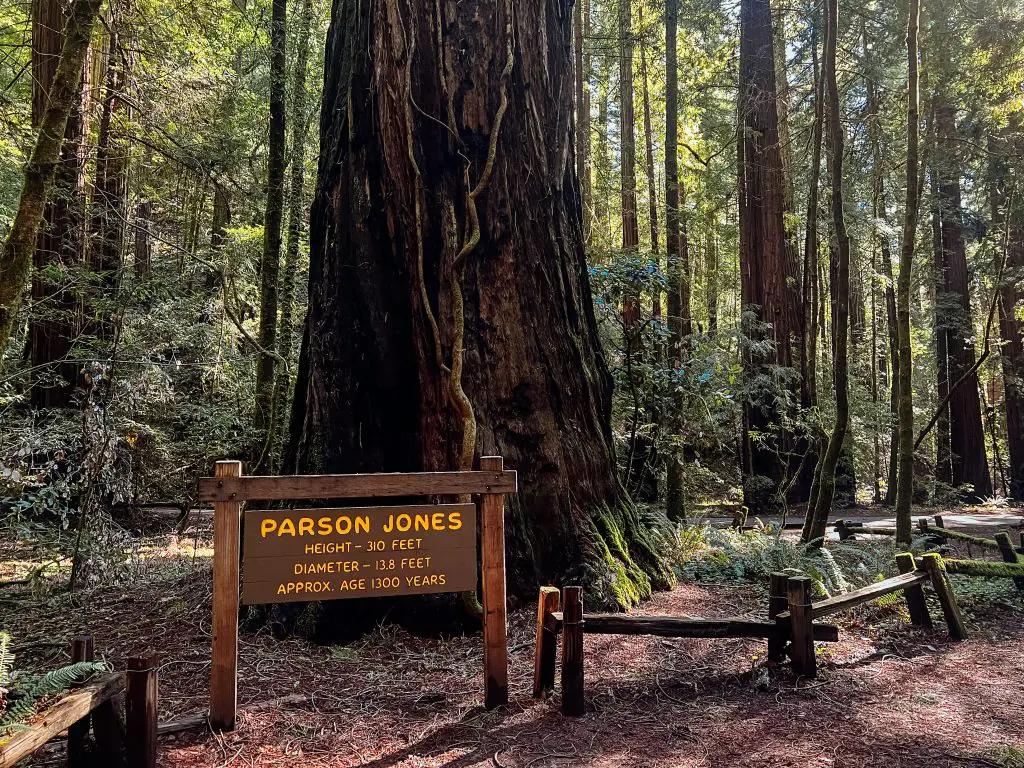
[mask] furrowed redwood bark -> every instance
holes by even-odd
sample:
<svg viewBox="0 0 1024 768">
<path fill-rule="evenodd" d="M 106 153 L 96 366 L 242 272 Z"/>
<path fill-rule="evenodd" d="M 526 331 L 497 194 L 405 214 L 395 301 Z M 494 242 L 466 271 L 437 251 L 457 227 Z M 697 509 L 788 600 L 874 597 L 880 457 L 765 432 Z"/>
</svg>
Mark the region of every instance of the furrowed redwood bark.
<svg viewBox="0 0 1024 768">
<path fill-rule="evenodd" d="M 944 102 L 936 111 L 938 141 L 943 158 L 939 182 L 939 206 L 941 247 L 944 269 L 945 307 L 950 314 L 944 325 L 948 359 L 948 383 L 958 382 L 973 366 L 976 359 L 963 222 L 958 154 L 961 150 L 956 138 L 955 110 L 951 102 Z M 973 501 L 992 496 L 992 485 L 986 453 L 977 372 L 951 392 L 949 404 L 949 425 L 951 480 L 954 488 L 969 488 L 965 496 Z"/>
<path fill-rule="evenodd" d="M 586 574 L 606 601 L 634 599 L 650 587 L 650 574 L 663 578 L 637 519 L 615 509 L 618 501 L 610 421 L 611 382 L 598 340 L 583 249 L 582 213 L 574 150 L 571 6 L 566 0 L 465 1 L 436 7 L 392 1 L 335 0 L 328 40 L 318 181 L 311 217 L 309 307 L 298 373 L 292 436 L 285 470 L 341 472 L 444 470 L 462 466 L 467 422 L 451 398 L 454 359 L 465 363 L 459 377 L 475 418 L 471 458 L 495 453 L 520 474 L 520 492 L 506 500 L 507 567 L 510 593 L 530 598 L 541 583 L 567 583 Z M 617 536 L 644 573 L 626 563 Z M 347 605 L 346 616 L 373 610 Z M 623 579 L 606 578 L 611 564 Z M 459 335 L 463 351 L 452 356 Z"/>
<path fill-rule="evenodd" d="M 744 334 L 752 340 L 772 339 L 775 351 L 766 359 L 752 355 L 748 345 L 743 358 L 748 377 L 768 376 L 772 365 L 799 369 L 800 363 L 794 354 L 794 337 L 799 345 L 801 322 L 798 272 L 791 250 L 787 246 L 784 224 L 784 174 L 780 148 L 771 10 L 769 0 L 743 0 L 741 7 L 738 168 L 739 190 L 741 290 Z M 751 511 L 763 510 L 799 463 L 794 436 L 769 426 L 780 422 L 778 399 L 770 395 L 745 402 L 742 444 L 746 502 Z M 750 432 L 765 433 L 778 444 L 776 450 L 751 439 Z M 803 482 L 797 481 L 791 495 L 794 500 L 806 499 L 807 490 Z M 759 478 L 767 480 L 767 492 Z"/>
<path fill-rule="evenodd" d="M 86 59 L 92 29 L 102 0 L 75 0 L 71 7 L 60 58 L 47 105 L 41 119 L 35 145 L 24 172 L 24 181 L 17 211 L 0 255 L 0 348 L 4 347 L 12 331 L 26 281 L 28 277 L 45 206 L 51 195 L 54 177 L 68 120 L 80 93 L 83 67 Z"/>
<path fill-rule="evenodd" d="M 83 78 L 66 126 L 59 162 L 54 177 L 54 191 L 45 208 L 33 258 L 32 303 L 35 310 L 29 320 L 29 342 L 32 379 L 30 397 L 33 408 L 65 407 L 71 404 L 79 366 L 69 358 L 80 323 L 79 303 L 63 278 L 52 279 L 48 266 L 66 267 L 81 263 L 84 255 L 85 183 L 86 151 L 84 137 L 88 130 L 88 99 L 84 76 L 87 66 L 83 66 Z M 44 113 L 60 57 L 66 20 L 66 4 L 58 0 L 33 0 L 32 9 L 32 125 L 37 131 Z"/>
</svg>

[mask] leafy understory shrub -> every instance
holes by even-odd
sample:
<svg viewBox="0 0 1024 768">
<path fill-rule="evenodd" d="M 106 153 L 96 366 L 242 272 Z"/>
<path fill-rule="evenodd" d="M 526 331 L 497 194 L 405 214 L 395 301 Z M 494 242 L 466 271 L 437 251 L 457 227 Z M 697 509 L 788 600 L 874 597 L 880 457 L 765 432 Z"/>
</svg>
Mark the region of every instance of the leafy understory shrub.
<svg viewBox="0 0 1024 768">
<path fill-rule="evenodd" d="M 681 526 L 667 531 L 664 544 L 668 559 L 679 578 L 692 581 L 725 582 L 758 581 L 766 583 L 772 572 L 784 572 L 793 575 L 807 575 L 813 580 L 816 592 L 821 596 L 840 594 L 877 581 L 895 573 L 896 546 L 893 541 L 828 543 L 819 548 L 802 544 L 795 540 L 780 536 L 768 526 L 749 531 L 705 525 Z"/>
</svg>

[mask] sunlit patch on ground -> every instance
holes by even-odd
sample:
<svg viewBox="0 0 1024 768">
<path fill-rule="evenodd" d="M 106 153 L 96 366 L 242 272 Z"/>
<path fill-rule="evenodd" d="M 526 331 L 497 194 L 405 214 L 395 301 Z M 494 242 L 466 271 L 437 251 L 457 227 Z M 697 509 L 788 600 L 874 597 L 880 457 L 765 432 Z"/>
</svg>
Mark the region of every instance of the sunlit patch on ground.
<svg viewBox="0 0 1024 768">
<path fill-rule="evenodd" d="M 955 581 L 972 634 L 964 644 L 949 643 L 940 619 L 930 634 L 911 629 L 899 605 L 868 605 L 840 618 L 840 643 L 819 646 L 821 672 L 817 681 L 794 680 L 787 666 L 765 667 L 763 642 L 752 640 L 680 640 L 650 637 L 586 637 L 587 715 L 576 720 L 561 717 L 558 694 L 539 702 L 531 698 L 535 608 L 527 605 L 510 614 L 510 706 L 490 713 L 481 709 L 482 661 L 479 635 L 443 641 L 415 637 L 388 625 L 347 646 L 318 646 L 299 639 L 277 641 L 265 630 L 240 636 L 239 730 L 221 737 L 201 728 L 161 739 L 161 766 L 268 766 L 408 768 L 526 768 L 544 766 L 829 766 L 960 766 L 979 763 L 1024 742 L 1019 702 L 1024 701 L 1024 676 L 1020 672 L 1020 650 L 1024 641 L 1024 603 L 1010 582 Z M 120 667 L 130 654 L 159 653 L 162 722 L 206 711 L 210 659 L 210 533 L 207 525 L 196 535 L 149 537 L 140 544 L 132 582 L 71 594 L 10 588 L 1 593 L 5 624 L 15 637 L 20 661 L 28 668 L 46 669 L 67 661 L 67 638 L 85 631 L 95 635 L 97 651 Z M 768 596 L 758 584 L 684 584 L 645 603 L 636 612 L 696 616 L 763 616 Z"/>
</svg>

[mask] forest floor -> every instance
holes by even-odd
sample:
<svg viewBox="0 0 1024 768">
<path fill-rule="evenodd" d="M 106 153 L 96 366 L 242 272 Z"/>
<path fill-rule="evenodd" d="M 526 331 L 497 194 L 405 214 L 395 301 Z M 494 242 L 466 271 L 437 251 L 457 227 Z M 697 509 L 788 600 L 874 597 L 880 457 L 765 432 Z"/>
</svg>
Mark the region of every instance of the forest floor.
<svg viewBox="0 0 1024 768">
<path fill-rule="evenodd" d="M 819 679 L 795 679 L 787 666 L 767 667 L 763 641 L 588 636 L 586 640 L 586 715 L 576 719 L 560 715 L 558 694 L 539 701 L 531 697 L 535 607 L 527 605 L 510 614 L 510 705 L 488 713 L 481 708 L 482 656 L 479 635 L 443 641 L 416 637 L 389 625 L 349 646 L 319 646 L 300 640 L 277 641 L 266 631 L 240 637 L 238 730 L 222 737 L 200 728 L 160 738 L 160 766 L 278 766 L 402 768 L 524 768 L 548 766 L 857 766 L 1024 766 L 1024 601 L 1011 582 L 954 579 L 971 635 L 961 644 L 948 641 L 936 604 L 934 631 L 911 628 L 899 604 L 864 606 L 838 618 L 840 643 L 819 645 Z M 19 668 L 48 669 L 67 662 L 67 639 L 83 631 L 94 635 L 97 651 L 121 669 L 129 656 L 155 652 L 160 656 L 160 718 L 162 723 L 205 711 L 210 660 L 210 530 L 204 522 L 188 538 L 162 534 L 145 539 L 131 587 L 99 587 L 73 595 L 10 587 L 0 590 L 2 625 L 14 635 Z M 763 617 L 767 596 L 761 584 L 685 584 L 656 595 L 633 612 L 639 614 Z M 0 560 L 8 569 L 32 557 L 15 544 L 0 545 Z M 38 764 L 59 764 L 59 742 Z"/>
</svg>

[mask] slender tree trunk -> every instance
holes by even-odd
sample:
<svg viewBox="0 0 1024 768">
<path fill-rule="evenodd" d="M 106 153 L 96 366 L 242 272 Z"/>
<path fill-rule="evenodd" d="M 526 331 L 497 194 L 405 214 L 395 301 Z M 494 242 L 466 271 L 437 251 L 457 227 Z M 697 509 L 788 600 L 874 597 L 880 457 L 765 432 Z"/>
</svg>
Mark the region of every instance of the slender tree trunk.
<svg viewBox="0 0 1024 768">
<path fill-rule="evenodd" d="M 848 353 L 850 289 L 850 243 L 846 228 L 843 196 L 845 132 L 841 122 L 841 111 L 836 71 L 836 55 L 838 31 L 838 0 L 826 0 L 826 34 L 823 67 L 828 99 L 831 146 L 831 204 L 837 254 L 836 278 L 834 287 L 835 301 L 834 325 L 835 331 L 834 380 L 836 395 L 836 413 L 834 427 L 821 462 L 812 521 L 805 542 L 823 539 L 835 492 L 836 470 L 845 442 L 849 421 Z"/>
<path fill-rule="evenodd" d="M 621 247 L 623 251 L 635 251 L 639 246 L 639 236 L 636 194 L 636 157 L 633 73 L 634 44 L 631 18 L 632 0 L 619 0 L 619 45 L 620 125 L 620 153 L 622 238 Z M 628 328 L 639 319 L 639 303 L 635 308 L 626 309 L 631 316 L 627 324 Z M 636 319 L 631 318 L 633 313 L 637 315 Z"/>
<path fill-rule="evenodd" d="M 886 324 L 888 331 L 888 364 L 890 412 L 890 445 L 886 491 L 884 502 L 887 506 L 895 504 L 897 485 L 899 445 L 899 352 L 898 327 L 895 282 L 893 273 L 891 247 L 888 235 L 883 235 L 880 245 L 883 273 L 886 278 L 885 298 L 886 302 Z M 884 186 L 879 178 L 878 207 L 884 218 L 887 207 Z"/>
<path fill-rule="evenodd" d="M 912 372 L 913 368 L 910 315 L 911 282 L 919 208 L 919 104 L 918 37 L 920 14 L 920 0 L 908 0 L 907 54 L 908 66 L 908 98 L 906 183 L 906 202 L 900 258 L 900 268 L 897 284 L 897 321 L 899 356 L 899 401 L 898 406 L 899 428 L 899 448 L 896 503 L 896 539 L 898 543 L 909 544 L 911 533 L 911 510 L 914 480 L 914 430 Z"/>
<path fill-rule="evenodd" d="M 884 296 L 887 335 L 886 346 L 888 358 L 882 360 L 882 370 L 885 374 L 889 389 L 889 452 L 886 491 L 883 502 L 889 506 L 895 502 L 898 452 L 898 370 L 899 366 L 895 291 L 892 264 L 891 242 L 886 228 L 878 225 L 887 221 L 887 206 L 884 182 L 884 165 L 882 149 L 882 133 L 879 123 L 880 105 L 874 79 L 874 70 L 870 63 L 866 66 L 869 72 L 866 85 L 869 133 L 872 150 L 872 168 L 873 184 L 872 207 L 879 253 L 881 260 L 881 274 L 885 282 Z M 870 49 L 865 41 L 866 58 L 870 53 Z M 874 319 L 873 327 L 878 323 Z"/>
<path fill-rule="evenodd" d="M 803 365 L 802 378 L 804 391 L 803 400 L 807 407 L 817 405 L 817 337 L 818 333 L 816 287 L 817 278 L 819 237 L 817 227 L 823 126 L 824 83 L 820 73 L 817 45 L 817 24 L 813 24 L 811 29 L 812 63 L 814 86 L 814 117 L 812 125 L 810 169 L 809 173 L 805 239 L 803 253 L 802 292 L 803 310 L 801 314 L 803 335 L 802 344 L 804 352 L 802 359 Z"/>
<path fill-rule="evenodd" d="M 666 180 L 666 257 L 668 284 L 667 305 L 668 327 L 668 361 L 673 370 L 678 369 L 682 361 L 682 342 L 684 322 L 688 321 L 689 307 L 684 308 L 684 283 L 688 284 L 688 279 L 682 275 L 680 252 L 680 201 L 681 195 L 678 156 L 678 51 L 677 47 L 678 13 L 678 0 L 665 0 L 666 52 L 665 174 Z M 681 450 L 671 450 L 667 460 L 666 495 L 666 512 L 670 520 L 685 520 L 682 455 Z M 677 436 L 680 429 L 681 404 L 676 396 L 669 403 L 669 429 Z M 685 290 L 687 306 L 690 295 Z"/>
<path fill-rule="evenodd" d="M 0 350 L 4 347 L 12 332 L 24 288 L 28 277 L 45 206 L 50 197 L 68 120 L 80 95 L 83 70 L 93 26 L 102 0 L 73 0 L 65 30 L 60 59 L 51 88 L 47 106 L 41 118 L 35 144 L 24 172 L 24 181 L 17 210 L 0 255 Z"/>
<path fill-rule="evenodd" d="M 1016 189 L 1012 199 L 1008 199 L 1007 159 L 1008 145 L 1002 137 L 990 137 L 989 142 L 991 221 L 1003 240 L 1003 247 L 1007 248 L 1007 264 L 1003 282 L 999 287 L 999 316 L 1001 337 L 1000 358 L 1003 377 L 1006 436 L 1009 466 L 1006 493 L 1015 500 L 1024 500 L 1024 327 L 1019 319 L 1018 308 L 1021 298 L 1017 287 L 1024 278 L 1024 217 L 1021 213 L 1020 197 L 1024 190 Z"/>
<path fill-rule="evenodd" d="M 712 339 L 717 336 L 718 324 L 719 283 L 718 274 L 719 250 L 718 225 L 718 218 L 716 213 L 712 213 L 710 217 L 709 229 L 708 260 L 706 275 L 706 309 L 708 316 L 708 334 Z"/>
<path fill-rule="evenodd" d="M 576 89 L 576 134 L 577 174 L 581 188 L 583 202 L 584 234 L 589 242 L 592 223 L 592 208 L 590 170 L 590 108 L 589 57 L 586 52 L 586 40 L 590 33 L 590 17 L 589 0 L 578 0 L 574 7 L 574 41 Z"/>
<path fill-rule="evenodd" d="M 609 95 L 609 70 L 606 59 L 601 59 L 601 75 L 598 79 L 598 104 L 597 155 L 594 172 L 596 190 L 594 196 L 594 217 L 592 224 L 589 244 L 605 251 L 611 247 L 610 238 L 609 185 L 611 170 L 608 145 Z"/>
<path fill-rule="evenodd" d="M 651 246 L 651 252 L 657 256 L 660 251 L 659 236 L 657 194 L 657 184 L 655 174 L 653 134 L 651 115 L 646 48 L 641 45 L 641 69 L 645 154 L 645 171 L 647 179 L 648 193 L 649 222 Z M 660 295 L 656 293 L 653 298 L 654 305 L 657 309 L 655 315 L 660 315 Z M 642 12 L 639 17 L 642 23 Z"/>
<path fill-rule="evenodd" d="M 256 474 L 266 473 L 270 466 L 276 419 L 273 409 L 278 327 L 280 257 L 282 238 L 286 129 L 285 125 L 286 35 L 287 0 L 273 0 L 270 33 L 269 153 L 267 175 L 267 194 L 264 225 L 263 250 L 260 268 L 260 289 L 259 346 L 256 374 L 255 421 L 259 443 L 256 447 Z"/>
<path fill-rule="evenodd" d="M 620 0 L 619 7 L 620 159 L 621 215 L 622 236 L 621 251 L 636 255 L 639 251 L 639 232 L 636 187 L 636 153 L 633 62 L 635 46 L 632 27 L 632 0 Z M 643 401 L 637 394 L 639 390 L 637 367 L 641 360 L 642 342 L 640 335 L 641 309 L 639 286 L 628 286 L 624 295 L 622 313 L 628 386 L 634 392 L 632 426 L 629 443 L 629 454 L 626 464 L 626 488 L 645 501 L 654 501 L 657 497 L 657 480 L 652 453 L 652 442 L 646 434 L 639 433 L 636 428 L 642 419 Z"/>
<path fill-rule="evenodd" d="M 130 73 L 129 63 L 120 32 L 123 16 L 123 8 L 112 14 L 104 54 L 104 90 L 98 134 L 91 212 L 89 254 L 90 267 L 95 276 L 98 292 L 95 299 L 97 305 L 90 314 L 95 318 L 90 330 L 92 335 L 109 343 L 113 341 L 115 330 L 116 301 L 124 240 L 124 226 L 127 208 L 129 147 L 124 138 L 125 122 L 130 119 L 130 110 L 124 96 L 128 93 Z"/>
<path fill-rule="evenodd" d="M 279 337 L 279 353 L 289 366 L 280 366 L 277 372 L 275 413 L 280 414 L 277 420 L 279 433 L 278 442 L 274 449 L 275 464 L 281 448 L 288 440 L 288 421 L 283 417 L 291 395 L 292 379 L 290 367 L 293 361 L 293 346 L 295 303 L 295 289 L 304 214 L 305 149 L 308 125 L 306 80 L 307 76 L 310 32 L 313 14 L 313 0 L 300 0 L 301 11 L 294 37 L 295 60 L 293 80 L 291 131 L 291 166 L 290 193 L 281 303 L 281 323 Z"/>
<path fill-rule="evenodd" d="M 931 221 L 933 264 L 932 296 L 933 302 L 933 333 L 935 352 L 938 402 L 943 403 L 949 394 L 949 357 L 948 350 L 949 328 L 948 308 L 944 308 L 947 294 L 947 273 L 946 256 L 942 243 L 942 229 L 939 197 L 934 168 L 930 180 L 931 202 Z M 950 412 L 948 403 L 939 410 L 936 422 L 935 480 L 947 486 L 952 486 L 952 462 L 950 440 Z"/>
<path fill-rule="evenodd" d="M 136 279 L 145 280 L 149 278 L 152 267 L 152 241 L 150 235 L 152 224 L 152 201 L 144 200 L 137 203 L 135 212 L 134 253 L 133 266 Z"/>
<path fill-rule="evenodd" d="M 453 4 L 412 6 L 391 0 L 376 3 L 337 2 L 328 35 L 319 172 L 311 219 L 310 301 L 296 387 L 296 414 L 286 466 L 304 472 L 431 471 L 463 466 L 468 435 L 472 457 L 498 453 L 519 475 L 519 492 L 506 498 L 506 558 L 510 593 L 535 597 L 537 587 L 594 572 L 595 602 L 631 602 L 667 580 L 637 516 L 619 505 L 611 429 L 611 380 L 601 352 L 583 248 L 582 211 L 574 155 L 571 8 L 568 0 L 515 0 L 483 4 Z M 378 619 L 377 604 L 322 609 L 320 630 L 359 631 L 362 618 Z M 472 408 L 473 432 L 452 392 L 457 385 Z M 418 615 L 436 626 L 440 613 L 436 600 Z M 413 621 L 414 604 L 405 602 L 402 620 Z M 617 565 L 614 579 L 609 575 L 609 555 Z"/>
</svg>

